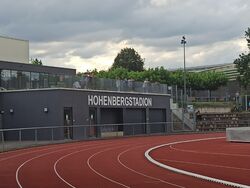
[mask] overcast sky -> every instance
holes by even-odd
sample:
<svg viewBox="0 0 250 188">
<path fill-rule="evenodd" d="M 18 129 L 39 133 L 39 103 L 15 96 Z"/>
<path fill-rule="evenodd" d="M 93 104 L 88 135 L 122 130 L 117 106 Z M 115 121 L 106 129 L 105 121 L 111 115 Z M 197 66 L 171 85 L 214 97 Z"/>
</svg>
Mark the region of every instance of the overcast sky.
<svg viewBox="0 0 250 188">
<path fill-rule="evenodd" d="M 107 69 L 111 66 L 115 57 L 120 50 L 125 47 L 132 47 L 137 51 L 145 61 L 145 68 L 163 66 L 168 69 L 183 67 L 183 48 L 180 43 L 181 38 L 184 34 L 187 40 L 186 57 L 186 66 L 188 67 L 217 64 L 232 63 L 235 58 L 242 52 L 246 52 L 247 48 L 244 36 L 244 32 L 250 25 L 250 0 L 1 0 L 0 11 L 0 35 L 30 40 L 30 57 L 41 59 L 44 65 L 74 68 L 81 72 L 97 68 L 98 70 Z"/>
</svg>

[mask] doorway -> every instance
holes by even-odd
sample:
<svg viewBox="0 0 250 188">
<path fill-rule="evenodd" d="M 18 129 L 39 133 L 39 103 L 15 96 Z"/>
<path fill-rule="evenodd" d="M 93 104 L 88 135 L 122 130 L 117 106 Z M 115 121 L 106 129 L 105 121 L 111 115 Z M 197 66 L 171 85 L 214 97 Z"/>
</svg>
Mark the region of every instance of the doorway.
<svg viewBox="0 0 250 188">
<path fill-rule="evenodd" d="M 89 123 L 88 136 L 91 137 L 96 137 L 97 135 L 97 126 L 96 128 L 97 120 L 97 109 L 95 108 L 89 108 Z"/>
<path fill-rule="evenodd" d="M 73 132 L 72 128 L 73 122 L 72 107 L 64 107 L 64 138 L 67 139 L 72 139 L 73 137 Z"/>
<path fill-rule="evenodd" d="M 102 132 L 123 132 L 123 109 L 121 108 L 101 108 L 101 124 L 107 124 L 105 125 L 112 124 L 114 125 L 108 126 L 102 128 Z"/>
</svg>

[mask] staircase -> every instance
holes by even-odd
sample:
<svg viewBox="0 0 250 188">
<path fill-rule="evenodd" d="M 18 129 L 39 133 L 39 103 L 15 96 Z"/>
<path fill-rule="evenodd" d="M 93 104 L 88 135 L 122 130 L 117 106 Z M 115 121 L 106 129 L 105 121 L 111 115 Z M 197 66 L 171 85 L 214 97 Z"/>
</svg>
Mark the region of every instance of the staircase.
<svg viewBox="0 0 250 188">
<path fill-rule="evenodd" d="M 180 122 L 183 122 L 184 119 L 184 125 L 183 130 L 186 130 L 195 131 L 196 127 L 195 129 L 195 120 L 190 118 L 190 114 L 188 112 L 184 112 L 183 108 L 178 108 L 178 105 L 177 104 L 172 102 L 172 100 L 170 100 L 170 107 L 173 114 L 179 121 L 180 119 Z"/>
</svg>

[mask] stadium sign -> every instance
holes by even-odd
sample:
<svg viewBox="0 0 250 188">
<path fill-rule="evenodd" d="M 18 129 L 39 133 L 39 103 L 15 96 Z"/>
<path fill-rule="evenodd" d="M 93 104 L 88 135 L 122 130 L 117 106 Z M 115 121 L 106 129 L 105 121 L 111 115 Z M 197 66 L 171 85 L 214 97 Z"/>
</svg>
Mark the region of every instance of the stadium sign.
<svg viewBox="0 0 250 188">
<path fill-rule="evenodd" d="M 116 96 L 98 95 L 88 95 L 88 105 L 91 106 L 109 106 L 134 107 L 151 107 L 153 102 L 152 98 L 148 97 L 144 97 L 124 96 Z"/>
</svg>

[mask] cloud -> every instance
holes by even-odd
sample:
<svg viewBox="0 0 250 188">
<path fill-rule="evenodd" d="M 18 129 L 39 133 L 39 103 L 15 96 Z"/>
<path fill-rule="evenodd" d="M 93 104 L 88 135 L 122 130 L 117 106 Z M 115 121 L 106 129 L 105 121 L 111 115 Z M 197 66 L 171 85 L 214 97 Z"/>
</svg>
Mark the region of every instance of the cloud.
<svg viewBox="0 0 250 188">
<path fill-rule="evenodd" d="M 96 68 L 99 69 L 106 69 L 112 64 L 113 60 L 121 48 L 128 46 L 136 49 L 145 60 L 145 66 L 150 67 L 163 66 L 166 68 L 181 67 L 183 59 L 180 41 L 182 35 L 187 36 L 187 43 L 190 65 L 205 65 L 217 63 L 231 63 L 244 48 L 239 47 L 238 42 L 243 41 L 242 36 L 249 25 L 250 9 L 250 2 L 247 0 L 223 0 L 219 1 L 215 0 L 189 0 L 185 1 L 181 0 L 105 0 L 101 1 L 97 0 L 74 0 L 70 1 L 62 0 L 27 0 L 23 1 L 13 0 L 2 0 L 0 8 L 0 35 L 15 37 L 30 40 L 30 56 L 40 58 L 48 65 L 61 66 L 75 68 L 79 71 Z"/>
</svg>

